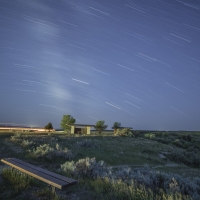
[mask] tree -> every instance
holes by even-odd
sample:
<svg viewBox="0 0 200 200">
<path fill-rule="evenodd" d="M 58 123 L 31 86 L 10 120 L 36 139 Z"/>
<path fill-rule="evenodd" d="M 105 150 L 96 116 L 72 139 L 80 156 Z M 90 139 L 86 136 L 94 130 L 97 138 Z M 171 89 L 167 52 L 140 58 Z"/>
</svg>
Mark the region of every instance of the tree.
<svg viewBox="0 0 200 200">
<path fill-rule="evenodd" d="M 51 122 L 49 122 L 44 128 L 50 132 L 50 130 L 53 130 L 53 126 Z"/>
<path fill-rule="evenodd" d="M 114 134 L 116 134 L 117 130 L 117 129 L 121 127 L 121 123 L 119 122 L 114 122 L 113 127 L 112 127 L 114 130 Z"/>
<path fill-rule="evenodd" d="M 100 135 L 103 130 L 104 130 L 109 126 L 104 124 L 106 122 L 102 120 L 99 121 L 97 121 L 95 126 L 94 127 L 98 132 Z"/>
<path fill-rule="evenodd" d="M 62 128 L 66 131 L 70 129 L 70 127 L 65 124 L 74 124 L 76 122 L 76 118 L 75 120 L 71 115 L 63 115 L 63 117 L 61 121 L 61 125 L 60 123 L 61 128 Z"/>
</svg>

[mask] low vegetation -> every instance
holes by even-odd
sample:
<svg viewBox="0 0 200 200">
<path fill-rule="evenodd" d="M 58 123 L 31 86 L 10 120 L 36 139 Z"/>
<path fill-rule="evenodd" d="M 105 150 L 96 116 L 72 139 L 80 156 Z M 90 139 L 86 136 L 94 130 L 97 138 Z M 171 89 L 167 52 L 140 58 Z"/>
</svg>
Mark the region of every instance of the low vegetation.
<svg viewBox="0 0 200 200">
<path fill-rule="evenodd" d="M 56 147 L 56 149 L 52 147 L 48 144 L 44 144 L 39 146 L 32 150 L 29 149 L 28 152 L 29 152 L 29 156 L 33 158 L 44 158 L 48 160 L 52 160 L 58 157 L 64 157 L 66 159 L 71 160 L 74 156 L 71 151 L 66 148 L 62 149 L 57 142 Z"/>
<path fill-rule="evenodd" d="M 116 134 L 117 135 L 122 136 L 126 136 L 133 137 L 134 136 L 132 131 L 128 128 L 125 128 L 121 129 L 117 129 Z"/>
<path fill-rule="evenodd" d="M 50 189 L 47 185 L 18 171 L 0 164 L 0 196 L 4 199 L 76 199 L 84 200 L 89 199 L 134 199 L 141 200 L 145 199 L 160 200 L 185 200 L 196 200 L 200 199 L 200 133 L 178 132 L 162 132 L 132 131 L 129 129 L 118 129 L 114 135 L 113 132 L 101 132 L 101 136 L 98 132 L 92 132 L 91 136 L 83 135 L 58 134 L 53 132 L 49 135 L 36 135 L 30 133 L 0 134 L 0 155 L 4 157 L 15 157 L 57 173 L 76 179 L 80 183 L 63 191 L 57 191 L 57 195 L 53 196 Z M 14 151 L 20 147 L 21 151 Z"/>
<path fill-rule="evenodd" d="M 2 178 L 9 182 L 9 184 L 11 184 L 14 189 L 14 190 L 19 191 L 21 191 L 26 188 L 31 186 L 31 183 L 32 185 L 35 179 L 30 176 L 27 175 L 17 170 L 10 167 L 7 167 L 2 170 Z"/>
</svg>

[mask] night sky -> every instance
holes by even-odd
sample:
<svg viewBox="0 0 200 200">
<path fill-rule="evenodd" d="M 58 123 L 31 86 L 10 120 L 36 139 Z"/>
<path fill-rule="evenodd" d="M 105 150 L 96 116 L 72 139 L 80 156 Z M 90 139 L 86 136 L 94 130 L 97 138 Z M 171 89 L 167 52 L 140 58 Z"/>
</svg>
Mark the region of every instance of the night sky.
<svg viewBox="0 0 200 200">
<path fill-rule="evenodd" d="M 52 122 L 54 128 L 60 128 L 60 123 L 63 115 L 71 115 L 76 119 L 76 123 L 85 124 L 94 124 L 99 120 L 104 120 L 110 130 L 114 122 L 121 122 L 121 126 L 127 126 L 142 130 L 200 130 L 200 1 L 195 0 L 92 0 L 0 0 L 0 124 L 10 123 L 17 125 L 37 126 L 44 127 L 48 122 Z"/>
</svg>

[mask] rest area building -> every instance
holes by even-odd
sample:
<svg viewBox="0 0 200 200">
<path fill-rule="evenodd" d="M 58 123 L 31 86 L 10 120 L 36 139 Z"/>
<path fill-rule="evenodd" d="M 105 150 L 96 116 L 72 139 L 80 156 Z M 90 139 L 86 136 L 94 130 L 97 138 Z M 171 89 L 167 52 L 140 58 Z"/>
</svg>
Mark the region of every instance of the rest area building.
<svg viewBox="0 0 200 200">
<path fill-rule="evenodd" d="M 81 124 L 66 124 L 66 125 L 71 127 L 71 134 L 77 133 L 78 134 L 90 134 L 90 132 L 91 128 L 95 126 L 96 125 Z"/>
</svg>

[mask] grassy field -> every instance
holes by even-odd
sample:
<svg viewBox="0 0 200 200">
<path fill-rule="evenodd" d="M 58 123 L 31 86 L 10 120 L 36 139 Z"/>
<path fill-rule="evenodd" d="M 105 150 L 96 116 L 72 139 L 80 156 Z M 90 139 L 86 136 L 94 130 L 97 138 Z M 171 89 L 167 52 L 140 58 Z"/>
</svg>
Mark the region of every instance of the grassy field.
<svg viewBox="0 0 200 200">
<path fill-rule="evenodd" d="M 54 172 L 59 173 L 78 180 L 79 184 L 73 186 L 63 191 L 57 190 L 57 196 L 52 196 L 50 187 L 46 184 L 10 169 L 0 162 L 0 199 L 70 199 L 74 200 L 97 199 L 178 199 L 200 199 L 200 132 L 157 132 L 135 131 L 131 137 L 125 137 L 114 135 L 110 132 L 105 132 L 99 135 L 94 132 L 90 135 L 71 135 L 54 133 L 43 135 L 38 135 L 31 133 L 0 133 L 0 158 L 15 157 Z M 104 160 L 103 164 L 99 161 Z"/>
</svg>

